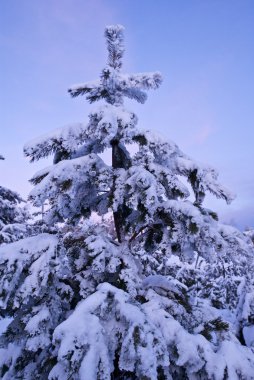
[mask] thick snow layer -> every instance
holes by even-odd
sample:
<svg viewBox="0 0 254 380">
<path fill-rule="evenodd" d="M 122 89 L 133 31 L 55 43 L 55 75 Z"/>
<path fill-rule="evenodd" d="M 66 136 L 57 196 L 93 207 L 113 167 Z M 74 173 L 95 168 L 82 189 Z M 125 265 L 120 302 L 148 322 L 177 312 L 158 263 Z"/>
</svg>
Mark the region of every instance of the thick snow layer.
<svg viewBox="0 0 254 380">
<path fill-rule="evenodd" d="M 80 144 L 84 141 L 85 136 L 85 126 L 81 123 L 76 123 L 55 130 L 46 134 L 45 134 L 38 138 L 34 139 L 24 145 L 24 151 L 25 155 L 30 157 L 32 161 L 40 158 L 45 157 L 57 151 L 61 151 L 72 152 L 76 150 Z"/>
<path fill-rule="evenodd" d="M 113 369 L 114 354 L 111 350 L 116 348 L 117 339 L 122 335 L 122 344 L 120 353 L 119 364 L 121 369 L 129 371 L 135 371 L 141 376 L 145 376 L 153 380 L 157 380 L 157 365 L 167 366 L 169 363 L 166 351 L 166 346 L 162 341 L 162 337 L 159 330 L 151 323 L 147 319 L 147 317 L 141 308 L 131 302 L 128 294 L 106 283 L 99 285 L 97 292 L 92 295 L 85 300 L 80 302 L 73 314 L 64 322 L 56 328 L 54 335 L 56 345 L 59 344 L 58 353 L 58 363 L 51 372 L 49 378 L 52 379 L 67 380 L 66 374 L 63 378 L 64 368 L 69 365 L 77 369 L 79 376 L 74 377 L 83 380 L 94 380 L 99 373 L 103 379 L 110 379 L 110 374 Z M 64 359 L 71 354 L 71 358 L 69 363 Z M 110 318 L 115 318 L 115 313 L 118 318 L 110 323 Z M 140 340 L 144 340 L 143 344 L 136 343 Z M 155 339 L 159 344 L 154 345 Z M 75 347 L 75 351 L 70 347 Z M 92 346 L 89 342 L 93 342 Z M 111 314 L 114 309 L 113 315 Z"/>
<path fill-rule="evenodd" d="M 243 329 L 243 335 L 245 342 L 248 347 L 254 347 L 254 325 L 249 325 L 251 326 L 245 326 Z"/>
<path fill-rule="evenodd" d="M 60 186 L 68 182 L 69 186 L 66 190 L 68 189 L 73 190 L 73 188 L 78 188 L 82 183 L 89 182 L 90 177 L 95 177 L 99 169 L 106 168 L 106 166 L 100 158 L 96 154 L 91 154 L 91 155 L 70 160 L 65 160 L 61 161 L 57 164 L 48 169 L 44 174 L 48 173 L 35 188 L 31 191 L 30 195 L 31 199 L 34 199 L 34 204 L 37 206 L 41 206 L 47 198 L 55 197 L 59 190 Z M 41 171 L 34 176 L 41 175 Z"/>
<path fill-rule="evenodd" d="M 153 275 L 146 277 L 143 281 L 143 286 L 146 288 L 156 288 L 158 287 L 168 291 L 172 291 L 180 294 L 180 289 L 188 290 L 187 289 L 187 287 L 176 279 L 168 279 L 164 276 L 160 275 Z"/>
<path fill-rule="evenodd" d="M 207 373 L 211 379 L 220 380 L 224 379 L 225 371 L 227 367 L 229 379 L 238 380 L 240 375 L 249 380 L 253 379 L 254 369 L 254 356 L 251 351 L 236 341 L 230 341 L 226 340 L 222 342 L 220 346 L 216 348 L 201 335 L 196 335 L 190 334 L 175 320 L 169 317 L 167 313 L 161 308 L 156 296 L 154 296 L 149 303 L 144 305 L 150 317 L 160 330 L 163 336 L 171 350 L 176 350 L 178 354 L 177 365 L 187 367 L 187 374 L 191 379 L 193 372 L 197 372 L 205 367 Z"/>
<path fill-rule="evenodd" d="M 12 319 L 13 318 L 2 318 L 4 319 L 0 319 L 0 335 L 4 333 L 6 330 L 9 324 L 11 323 Z"/>
<path fill-rule="evenodd" d="M 81 91 L 84 89 L 91 90 L 98 87 L 100 84 L 100 80 L 92 80 L 94 81 L 89 81 L 84 83 L 74 84 L 70 87 L 68 91 L 71 93 L 74 93 L 78 91 L 80 92 Z"/>
<path fill-rule="evenodd" d="M 160 72 L 148 72 L 146 73 L 125 74 L 121 74 L 119 77 L 120 86 L 125 89 L 126 88 L 145 89 L 143 90 L 153 89 L 157 89 L 160 85 L 162 82 L 162 76 Z"/>
<path fill-rule="evenodd" d="M 30 295 L 30 290 L 34 289 L 34 293 L 38 292 L 43 284 L 44 276 L 43 270 L 46 269 L 47 261 L 54 252 L 58 241 L 57 237 L 49 234 L 43 234 L 33 237 L 24 239 L 14 243 L 5 245 L 0 248 L 0 271 L 1 275 L 0 280 L 0 290 L 3 295 L 0 299 L 0 307 L 5 309 L 10 298 L 10 297 L 14 297 L 16 305 Z M 29 269 L 29 274 L 23 284 L 19 288 L 20 282 L 20 277 L 23 271 Z M 42 278 L 38 283 L 38 276 Z"/>
</svg>

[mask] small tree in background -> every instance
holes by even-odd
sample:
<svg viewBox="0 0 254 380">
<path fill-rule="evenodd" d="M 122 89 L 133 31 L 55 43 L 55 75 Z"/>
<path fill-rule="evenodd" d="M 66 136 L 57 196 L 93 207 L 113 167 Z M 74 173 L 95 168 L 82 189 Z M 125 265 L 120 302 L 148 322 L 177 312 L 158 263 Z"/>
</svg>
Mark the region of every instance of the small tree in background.
<svg viewBox="0 0 254 380">
<path fill-rule="evenodd" d="M 35 186 L 29 197 L 39 207 L 47 200 L 50 206 L 45 214 L 45 221 L 50 225 L 58 225 L 58 235 L 42 234 L 2 248 L 0 252 L 0 282 L 2 314 L 13 316 L 13 321 L 1 339 L 0 365 L 2 379 L 49 379 L 53 380 L 136 379 L 253 379 L 254 357 L 250 340 L 246 341 L 246 328 L 251 328 L 254 309 L 253 284 L 250 274 L 253 267 L 253 250 L 244 236 L 234 228 L 220 224 L 216 214 L 202 205 L 207 191 L 230 202 L 233 196 L 217 180 L 218 175 L 213 168 L 198 164 L 182 152 L 175 143 L 138 128 L 136 115 L 123 107 L 124 96 L 144 104 L 147 90 L 158 88 L 162 80 L 160 73 L 122 74 L 123 40 L 123 26 L 107 26 L 105 33 L 109 55 L 107 66 L 103 69 L 99 80 L 72 87 L 69 91 L 73 97 L 83 95 L 92 103 L 99 100 L 107 102 L 90 114 L 88 124 L 70 125 L 26 144 L 24 152 L 32 161 L 54 154 L 54 165 L 35 174 L 32 180 Z M 99 155 L 107 149 L 112 151 L 112 165 L 107 165 Z M 111 226 L 103 220 L 109 214 L 113 215 Z M 129 146 L 136 145 L 136 153 L 131 155 Z M 188 180 L 192 195 L 184 183 L 182 177 Z"/>
<path fill-rule="evenodd" d="M 13 242 L 22 238 L 26 236 L 28 231 L 26 225 L 28 217 L 28 213 L 26 209 L 20 205 L 23 201 L 21 197 L 15 192 L 11 190 L 4 187 L 0 186 L 0 244 Z M 0 154 L 0 160 L 4 159 Z"/>
<path fill-rule="evenodd" d="M 254 243 L 254 229 L 250 227 L 246 228 L 244 231 L 244 235 L 248 237 L 253 245 Z"/>
</svg>

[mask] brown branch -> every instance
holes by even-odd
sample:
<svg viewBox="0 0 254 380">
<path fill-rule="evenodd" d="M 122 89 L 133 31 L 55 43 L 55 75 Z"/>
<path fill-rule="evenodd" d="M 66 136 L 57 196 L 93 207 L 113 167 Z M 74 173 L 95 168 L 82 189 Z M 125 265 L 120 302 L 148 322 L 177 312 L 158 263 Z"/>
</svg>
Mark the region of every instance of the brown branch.
<svg viewBox="0 0 254 380">
<path fill-rule="evenodd" d="M 135 232 L 129 240 L 129 245 L 142 231 L 146 228 L 150 226 L 148 225 L 144 225 L 146 226 L 142 226 L 139 230 Z"/>
</svg>

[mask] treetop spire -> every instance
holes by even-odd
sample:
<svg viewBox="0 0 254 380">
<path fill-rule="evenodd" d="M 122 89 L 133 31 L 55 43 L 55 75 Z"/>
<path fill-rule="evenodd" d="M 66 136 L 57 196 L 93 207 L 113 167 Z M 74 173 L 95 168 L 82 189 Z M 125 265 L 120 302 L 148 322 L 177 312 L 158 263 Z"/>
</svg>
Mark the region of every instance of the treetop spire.
<svg viewBox="0 0 254 380">
<path fill-rule="evenodd" d="M 109 54 L 108 59 L 108 65 L 114 69 L 120 69 L 122 66 L 122 59 L 124 52 L 124 33 L 123 35 L 124 28 L 123 26 L 118 24 L 119 25 L 111 25 L 106 27 L 105 29 L 105 33 L 104 34 L 107 42 L 107 46 Z"/>
<path fill-rule="evenodd" d="M 146 90 L 151 89 L 157 89 L 160 85 L 162 81 L 162 77 L 160 72 L 128 74 L 122 74 L 120 70 L 122 66 L 122 59 L 124 51 L 124 37 L 123 33 L 124 27 L 121 25 L 112 25 L 105 28 L 105 35 L 109 54 L 106 67 L 103 69 L 99 79 L 94 81 L 72 86 L 68 91 L 71 95 L 73 97 L 86 94 L 87 100 L 91 103 L 103 99 L 108 103 L 114 105 L 121 105 L 123 102 L 123 97 L 125 96 L 131 99 L 134 99 L 140 103 L 144 103 L 147 98 Z"/>
</svg>

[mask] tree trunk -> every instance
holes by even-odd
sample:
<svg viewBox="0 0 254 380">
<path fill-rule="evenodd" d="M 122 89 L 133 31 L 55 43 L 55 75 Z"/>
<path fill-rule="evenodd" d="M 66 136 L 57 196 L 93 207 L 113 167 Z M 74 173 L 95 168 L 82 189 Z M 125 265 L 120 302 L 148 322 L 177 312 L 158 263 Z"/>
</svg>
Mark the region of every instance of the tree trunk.
<svg viewBox="0 0 254 380">
<path fill-rule="evenodd" d="M 114 139 L 111 141 L 112 151 L 112 165 L 113 169 L 117 169 L 122 168 L 127 169 L 129 168 L 131 164 L 131 160 L 128 152 L 124 146 L 125 145 L 122 145 L 118 139 Z M 128 212 L 127 208 L 124 204 L 120 206 L 119 206 L 117 210 L 118 211 L 113 212 L 114 221 L 117 238 L 119 243 L 121 243 L 124 239 L 124 230 L 123 232 L 124 218 L 127 216 Z M 113 192 L 115 189 L 115 185 L 116 177 L 114 174 L 113 181 Z"/>
<path fill-rule="evenodd" d="M 119 141 L 115 139 L 116 140 L 112 140 L 111 144 L 112 146 L 112 168 L 115 169 L 120 168 L 122 167 L 121 162 L 121 160 L 119 156 Z M 117 237 L 119 243 L 123 242 L 122 241 L 122 221 L 121 210 L 118 206 L 118 210 L 113 212 L 114 223 Z M 116 177 L 114 174 L 113 179 L 113 192 L 115 189 L 115 185 Z"/>
</svg>

